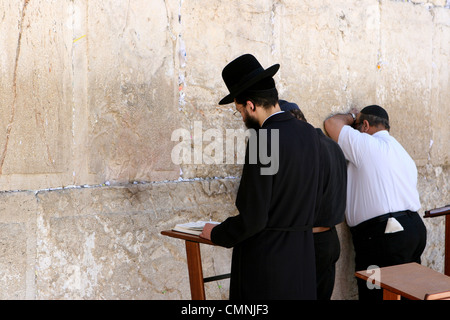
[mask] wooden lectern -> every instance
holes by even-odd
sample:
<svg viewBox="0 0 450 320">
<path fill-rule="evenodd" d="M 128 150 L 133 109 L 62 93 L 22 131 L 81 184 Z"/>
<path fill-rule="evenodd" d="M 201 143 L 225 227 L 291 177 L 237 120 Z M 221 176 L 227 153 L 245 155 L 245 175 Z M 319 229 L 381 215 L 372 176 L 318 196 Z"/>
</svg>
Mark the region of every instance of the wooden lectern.
<svg viewBox="0 0 450 320">
<path fill-rule="evenodd" d="M 189 276 L 191 295 L 192 300 L 205 300 L 205 294 L 204 283 L 229 278 L 230 274 L 221 275 L 207 278 L 203 278 L 203 274 L 200 249 L 200 243 L 211 245 L 216 245 L 212 242 L 195 235 L 190 234 L 169 230 L 165 231 L 162 231 L 161 234 L 167 236 L 179 239 L 185 240 L 187 263 Z"/>
<path fill-rule="evenodd" d="M 445 215 L 445 241 L 444 274 L 448 276 L 450 276 L 450 215 L 449 217 L 450 211 L 450 205 L 447 205 L 447 206 L 440 208 L 433 209 L 425 212 L 424 218 L 431 218 Z"/>
</svg>

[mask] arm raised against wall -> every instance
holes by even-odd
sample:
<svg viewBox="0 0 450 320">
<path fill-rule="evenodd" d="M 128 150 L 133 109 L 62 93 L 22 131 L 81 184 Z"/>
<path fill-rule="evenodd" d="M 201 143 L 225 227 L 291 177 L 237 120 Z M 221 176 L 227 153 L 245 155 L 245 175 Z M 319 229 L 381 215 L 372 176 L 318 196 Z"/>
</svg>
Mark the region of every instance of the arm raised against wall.
<svg viewBox="0 0 450 320">
<path fill-rule="evenodd" d="M 331 116 L 324 121 L 324 128 L 327 134 L 336 142 L 338 142 L 339 135 L 342 129 L 345 125 L 349 125 L 351 126 L 355 123 L 357 114 L 353 109 L 352 112 L 344 114 L 338 114 Z"/>
</svg>

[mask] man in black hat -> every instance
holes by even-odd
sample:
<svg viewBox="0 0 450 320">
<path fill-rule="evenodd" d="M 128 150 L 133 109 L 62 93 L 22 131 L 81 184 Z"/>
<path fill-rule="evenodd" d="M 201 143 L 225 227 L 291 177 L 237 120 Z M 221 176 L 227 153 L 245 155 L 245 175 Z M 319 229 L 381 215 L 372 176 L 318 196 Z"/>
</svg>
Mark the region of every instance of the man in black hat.
<svg viewBox="0 0 450 320">
<path fill-rule="evenodd" d="M 320 128 L 316 128 L 321 146 L 320 155 L 321 161 L 322 198 L 316 210 L 313 228 L 314 241 L 316 264 L 316 273 L 317 295 L 317 300 L 330 300 L 334 289 L 336 264 L 340 255 L 340 243 L 336 228 L 335 226 L 344 221 L 345 217 L 347 176 L 347 164 L 343 152 L 337 143 L 325 135 Z M 283 100 L 279 100 L 279 104 L 282 111 L 291 112 L 297 119 L 307 122 L 306 118 L 300 109 L 297 104 Z"/>
<path fill-rule="evenodd" d="M 236 110 L 240 112 L 247 127 L 256 129 L 258 161 L 252 162 L 251 140 L 247 146 L 246 157 L 236 201 L 239 214 L 228 218 L 217 226 L 207 224 L 201 236 L 212 240 L 215 244 L 229 248 L 233 247 L 230 289 L 230 299 L 316 299 L 315 263 L 312 227 L 316 203 L 319 199 L 319 142 L 317 133 L 310 124 L 296 120 L 290 113 L 281 111 L 278 102 L 278 94 L 272 77 L 278 70 L 279 64 L 264 70 L 253 55 L 246 54 L 234 60 L 223 69 L 222 76 L 230 92 L 219 104 L 235 103 Z M 261 156 L 261 148 L 276 157 L 279 163 L 277 170 L 265 175 L 262 170 L 267 166 Z"/>
<path fill-rule="evenodd" d="M 359 113 L 355 110 L 347 114 L 337 114 L 325 120 L 324 125 L 325 129 L 331 138 L 337 142 L 342 149 L 346 158 L 349 162 L 347 170 L 348 175 L 346 219 L 351 231 L 355 250 L 355 267 L 357 271 L 412 262 L 420 263 L 422 253 L 426 244 L 426 228 L 417 211 L 421 206 L 417 189 L 417 169 L 413 160 L 396 139 L 389 134 L 389 117 L 386 110 L 377 105 L 371 105 L 362 109 Z M 359 298 L 363 300 L 368 299 L 382 299 L 382 290 L 378 290 L 372 285 L 358 279 Z"/>
</svg>

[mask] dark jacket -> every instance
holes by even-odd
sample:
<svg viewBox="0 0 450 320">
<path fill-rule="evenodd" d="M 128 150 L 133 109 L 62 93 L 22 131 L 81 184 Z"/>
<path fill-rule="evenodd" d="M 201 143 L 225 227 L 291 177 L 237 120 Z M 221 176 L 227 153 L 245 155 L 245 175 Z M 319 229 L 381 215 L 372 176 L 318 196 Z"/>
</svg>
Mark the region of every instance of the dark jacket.
<svg viewBox="0 0 450 320">
<path fill-rule="evenodd" d="M 319 186 L 319 140 L 316 130 L 308 123 L 295 119 L 288 111 L 274 115 L 266 120 L 262 128 L 268 130 L 267 150 L 272 150 L 271 140 L 274 130 L 278 130 L 279 162 L 278 172 L 273 175 L 261 175 L 261 169 L 265 166 L 259 162 L 255 164 L 249 163 L 249 148 L 247 147 L 246 159 L 236 200 L 236 204 L 239 214 L 226 220 L 212 230 L 211 238 L 214 243 L 226 247 L 233 247 L 230 290 L 230 299 L 315 299 L 316 295 L 314 250 L 312 228 L 316 203 L 320 199 Z M 264 131 L 259 130 L 258 143 Z"/>
<path fill-rule="evenodd" d="M 347 182 L 347 164 L 343 152 L 337 143 L 323 133 L 321 129 L 315 129 L 318 133 L 321 146 L 320 156 L 321 160 L 321 174 L 323 191 L 322 198 L 318 207 L 314 225 L 316 227 L 332 227 L 344 221 L 345 217 Z"/>
</svg>

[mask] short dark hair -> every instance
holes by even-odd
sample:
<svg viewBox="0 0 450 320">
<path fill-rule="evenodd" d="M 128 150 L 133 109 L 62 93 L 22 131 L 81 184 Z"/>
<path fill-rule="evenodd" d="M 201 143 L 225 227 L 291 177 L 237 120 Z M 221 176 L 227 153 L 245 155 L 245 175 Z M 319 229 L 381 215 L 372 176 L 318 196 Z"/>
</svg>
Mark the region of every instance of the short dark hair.
<svg viewBox="0 0 450 320">
<path fill-rule="evenodd" d="M 380 125 L 384 126 L 387 131 L 391 130 L 390 129 L 389 120 L 384 118 L 373 115 L 369 115 L 361 112 L 360 114 L 359 121 L 361 123 L 365 120 L 367 120 L 370 126 L 376 126 Z"/>
<path fill-rule="evenodd" d="M 303 113 L 300 109 L 293 109 L 288 111 L 292 113 L 291 114 L 295 116 L 298 120 L 303 120 L 301 121 L 307 122 L 307 121 Z"/>
</svg>

